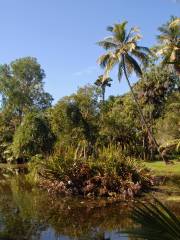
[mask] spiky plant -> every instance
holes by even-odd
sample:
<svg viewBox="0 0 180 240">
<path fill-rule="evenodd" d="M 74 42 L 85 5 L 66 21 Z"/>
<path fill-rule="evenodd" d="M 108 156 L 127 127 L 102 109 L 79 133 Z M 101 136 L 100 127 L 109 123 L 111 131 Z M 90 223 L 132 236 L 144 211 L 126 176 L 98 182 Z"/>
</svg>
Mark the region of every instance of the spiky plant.
<svg viewBox="0 0 180 240">
<path fill-rule="evenodd" d="M 160 28 L 159 26 L 160 35 L 157 36 L 157 37 L 159 44 L 156 48 L 157 54 L 161 55 L 163 59 L 163 63 L 166 64 L 173 64 L 174 68 L 179 75 L 180 73 L 180 18 L 179 18 L 172 16 L 170 20 L 165 24 L 163 24 Z"/>
<path fill-rule="evenodd" d="M 142 111 L 132 87 L 128 77 L 134 72 L 139 76 L 141 76 L 142 72 L 140 64 L 147 65 L 149 57 L 150 51 L 147 47 L 138 46 L 137 43 L 141 38 L 141 36 L 138 28 L 132 27 L 128 33 L 126 28 L 127 24 L 127 21 L 111 26 L 110 25 L 107 29 L 112 35 L 97 43 L 107 51 L 106 53 L 99 57 L 98 62 L 101 67 L 105 69 L 104 78 L 107 78 L 111 70 L 117 65 L 118 67 L 118 80 L 120 81 L 124 73 L 126 79 L 137 107 L 143 126 L 146 128 L 149 136 L 152 140 L 163 160 L 163 157 L 159 151 L 158 145 L 150 129 L 147 124 Z"/>
<path fill-rule="evenodd" d="M 156 198 L 154 203 L 144 203 L 140 202 L 133 210 L 132 214 L 132 218 L 135 222 L 141 226 L 141 227 L 135 229 L 131 231 L 126 231 L 131 235 L 139 239 L 154 240 L 161 240 L 159 239 L 168 240 L 179 240 L 180 238 L 180 221 L 177 216 L 158 200 Z"/>
<path fill-rule="evenodd" d="M 113 81 L 112 80 L 110 77 L 104 78 L 103 75 L 100 75 L 97 80 L 96 80 L 94 84 L 97 86 L 101 87 L 102 93 L 102 100 L 104 104 L 105 98 L 105 93 L 106 87 L 111 87 L 111 83 L 109 83 Z"/>
</svg>

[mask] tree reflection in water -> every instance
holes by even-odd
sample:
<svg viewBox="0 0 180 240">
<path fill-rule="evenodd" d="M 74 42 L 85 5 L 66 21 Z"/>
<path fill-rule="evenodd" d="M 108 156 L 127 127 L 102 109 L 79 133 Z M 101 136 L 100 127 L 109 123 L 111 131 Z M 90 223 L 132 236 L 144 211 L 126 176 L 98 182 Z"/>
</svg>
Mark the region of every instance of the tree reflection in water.
<svg viewBox="0 0 180 240">
<path fill-rule="evenodd" d="M 0 240 L 10 239 L 14 240 L 37 239 L 47 239 L 47 235 L 51 236 L 51 240 L 59 239 L 63 239 L 63 236 L 69 237 L 64 239 L 86 239 L 109 240 L 110 233 L 114 232 L 114 236 L 112 236 L 115 240 L 115 232 L 122 230 L 133 223 L 127 217 L 129 207 L 125 204 L 121 205 L 117 204 L 107 205 L 104 200 L 86 200 L 74 198 L 61 197 L 53 198 L 46 193 L 35 188 L 33 188 L 22 179 L 14 178 L 10 180 L 0 180 Z"/>
<path fill-rule="evenodd" d="M 128 217 L 129 211 L 133 204 L 118 203 L 108 204 L 103 200 L 88 200 L 66 197 L 51 197 L 45 192 L 32 187 L 22 179 L 15 178 L 8 180 L 0 180 L 0 240 L 56 240 L 60 239 L 65 240 L 73 239 L 82 240 L 127 240 L 133 239 L 118 232 L 129 227 L 134 227 L 133 222 Z"/>
</svg>

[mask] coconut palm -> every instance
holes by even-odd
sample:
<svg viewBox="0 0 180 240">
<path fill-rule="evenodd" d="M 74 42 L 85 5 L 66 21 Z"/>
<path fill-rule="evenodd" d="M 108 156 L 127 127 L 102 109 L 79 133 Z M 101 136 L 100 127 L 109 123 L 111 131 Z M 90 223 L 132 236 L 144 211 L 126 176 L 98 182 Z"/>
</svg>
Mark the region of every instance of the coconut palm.
<svg viewBox="0 0 180 240">
<path fill-rule="evenodd" d="M 162 56 L 163 60 L 163 63 L 168 64 L 173 64 L 174 68 L 177 72 L 179 75 L 180 73 L 180 18 L 175 17 L 171 17 L 170 21 L 158 28 L 161 34 L 157 36 L 157 37 L 159 44 L 156 48 L 157 54 Z"/>
<path fill-rule="evenodd" d="M 150 51 L 147 47 L 138 46 L 136 42 L 142 38 L 137 27 L 132 27 L 128 33 L 126 28 L 127 24 L 127 21 L 124 22 L 110 26 L 106 29 L 112 34 L 98 43 L 98 45 L 102 46 L 107 52 L 103 55 L 99 57 L 98 62 L 101 67 L 105 69 L 104 78 L 105 80 L 109 75 L 110 72 L 117 64 L 118 68 L 118 80 L 120 81 L 124 73 L 126 79 L 137 107 L 140 116 L 143 124 L 147 131 L 149 136 L 152 140 L 162 158 L 164 158 L 159 151 L 158 145 L 152 133 L 147 124 L 133 89 L 129 80 L 129 76 L 134 72 L 141 77 L 142 73 L 139 63 L 142 63 L 143 65 L 147 65 Z"/>
<path fill-rule="evenodd" d="M 105 93 L 106 87 L 111 87 L 111 83 L 109 83 L 113 81 L 112 80 L 110 77 L 104 78 L 103 75 L 100 75 L 97 80 L 96 80 L 94 84 L 100 87 L 101 87 L 102 91 L 102 100 L 104 104 L 105 98 Z"/>
</svg>

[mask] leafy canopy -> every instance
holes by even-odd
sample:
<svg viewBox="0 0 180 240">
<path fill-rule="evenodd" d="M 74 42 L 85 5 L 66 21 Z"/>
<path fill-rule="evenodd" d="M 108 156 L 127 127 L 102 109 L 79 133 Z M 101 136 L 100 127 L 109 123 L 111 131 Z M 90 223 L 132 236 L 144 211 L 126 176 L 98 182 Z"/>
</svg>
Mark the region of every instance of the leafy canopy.
<svg viewBox="0 0 180 240">
<path fill-rule="evenodd" d="M 47 119 L 43 114 L 34 112 L 29 112 L 31 113 L 26 114 L 21 124 L 16 131 L 14 135 L 12 146 L 13 153 L 16 158 L 26 158 L 31 157 L 37 154 L 46 154 L 50 152 L 52 148 L 55 139 L 54 135 L 51 130 L 50 126 Z"/>
<path fill-rule="evenodd" d="M 3 111 L 13 114 L 13 113 L 21 117 L 27 112 L 33 110 L 40 110 L 45 109 L 51 106 L 52 96 L 48 93 L 44 91 L 44 85 L 43 80 L 45 76 L 44 70 L 42 69 L 40 65 L 35 58 L 29 57 L 18 59 L 10 63 L 10 65 L 5 64 L 0 66 L 0 93 L 2 102 L 1 103 L 1 107 Z"/>
<path fill-rule="evenodd" d="M 138 61 L 142 62 L 143 64 L 147 64 L 148 60 L 148 55 L 150 52 L 148 48 L 139 46 L 138 47 L 137 43 L 141 38 L 141 36 L 138 28 L 136 27 L 132 27 L 128 32 L 126 28 L 128 23 L 129 22 L 125 21 L 124 22 L 110 26 L 106 29 L 112 34 L 103 40 L 99 42 L 98 41 L 98 45 L 103 47 L 103 48 L 108 52 L 103 55 L 99 57 L 98 62 L 102 68 L 105 68 L 105 77 L 108 77 L 107 76 L 112 69 L 117 65 L 118 65 L 118 77 L 119 81 L 121 80 L 124 68 L 126 67 L 127 74 L 131 74 L 134 70 L 137 75 L 141 75 L 142 73 L 141 69 L 138 63 Z"/>
<path fill-rule="evenodd" d="M 159 43 L 156 48 L 157 52 L 157 54 L 162 56 L 163 62 L 163 63 L 168 64 L 173 64 L 175 69 L 179 74 L 180 72 L 180 18 L 172 16 L 168 22 L 160 27 L 159 28 L 160 33 L 157 37 Z"/>
</svg>

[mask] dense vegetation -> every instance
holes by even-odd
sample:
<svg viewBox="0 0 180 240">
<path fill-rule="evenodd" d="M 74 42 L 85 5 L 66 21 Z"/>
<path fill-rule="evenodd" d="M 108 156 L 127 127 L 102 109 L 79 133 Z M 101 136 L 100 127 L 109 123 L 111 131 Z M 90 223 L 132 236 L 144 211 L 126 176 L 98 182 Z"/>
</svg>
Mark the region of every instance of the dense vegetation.
<svg viewBox="0 0 180 240">
<path fill-rule="evenodd" d="M 38 181 L 40 185 L 54 192 L 62 192 L 66 194 L 76 194 L 92 196 L 113 196 L 117 194 L 121 194 L 126 197 L 132 197 L 149 188 L 153 184 L 153 180 L 148 171 L 141 163 L 141 159 L 148 160 L 163 159 L 167 164 L 171 159 L 179 157 L 180 142 L 180 94 L 179 75 L 180 37 L 179 18 L 172 17 L 168 23 L 159 28 L 158 44 L 150 50 L 137 44 L 141 37 L 138 28 L 132 28 L 127 32 L 127 22 L 107 27 L 112 35 L 97 43 L 105 49 L 106 53 L 99 58 L 98 62 L 104 70 L 104 74 L 97 79 L 94 85 L 89 85 L 79 88 L 77 92 L 61 99 L 52 107 L 52 96 L 44 91 L 43 84 L 45 73 L 35 58 L 27 57 L 16 60 L 9 64 L 1 65 L 0 70 L 0 87 L 1 101 L 0 124 L 0 162 L 18 163 L 29 162 L 30 175 Z M 110 87 L 112 80 L 109 76 L 110 71 L 118 65 L 118 79 L 121 80 L 123 73 L 131 91 L 121 96 L 111 96 L 105 100 L 106 87 Z M 138 81 L 133 86 L 130 82 L 130 75 L 134 72 L 138 75 Z M 156 53 L 160 53 L 162 57 L 157 57 Z"/>
</svg>

